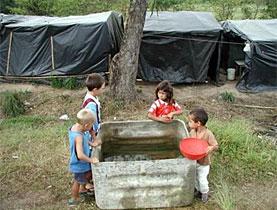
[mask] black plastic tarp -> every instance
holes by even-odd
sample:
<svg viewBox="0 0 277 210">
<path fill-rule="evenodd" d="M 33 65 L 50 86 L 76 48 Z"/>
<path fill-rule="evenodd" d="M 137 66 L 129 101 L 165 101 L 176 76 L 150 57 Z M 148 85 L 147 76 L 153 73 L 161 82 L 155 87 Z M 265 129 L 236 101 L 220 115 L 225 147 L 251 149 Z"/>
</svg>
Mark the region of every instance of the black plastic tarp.
<svg viewBox="0 0 277 210">
<path fill-rule="evenodd" d="M 108 69 L 109 57 L 118 52 L 123 33 L 123 20 L 120 14 L 113 12 L 105 12 L 101 13 L 93 14 L 82 16 L 56 17 L 8 15 L 0 14 L 0 76 L 33 76 L 78 75 L 88 74 L 94 72 L 106 72 Z"/>
<path fill-rule="evenodd" d="M 139 77 L 146 81 L 161 81 L 166 79 L 176 84 L 181 83 L 204 82 L 209 75 L 213 80 L 217 81 L 219 72 L 220 50 L 220 44 L 217 42 L 221 40 L 222 33 L 222 29 L 220 25 L 212 15 L 211 13 L 205 12 L 199 12 L 181 11 L 179 12 L 162 12 L 147 13 L 144 28 L 142 41 L 140 50 L 139 67 Z"/>
<path fill-rule="evenodd" d="M 244 71 L 242 76 L 238 82 L 237 85 L 238 90 L 245 92 L 256 92 L 268 90 L 277 90 L 277 19 L 271 19 L 269 20 L 249 20 L 227 21 L 223 22 L 222 26 L 225 33 L 229 33 L 233 36 L 237 36 L 249 44 L 250 47 L 249 50 L 245 50 L 245 64 L 246 68 Z"/>
</svg>

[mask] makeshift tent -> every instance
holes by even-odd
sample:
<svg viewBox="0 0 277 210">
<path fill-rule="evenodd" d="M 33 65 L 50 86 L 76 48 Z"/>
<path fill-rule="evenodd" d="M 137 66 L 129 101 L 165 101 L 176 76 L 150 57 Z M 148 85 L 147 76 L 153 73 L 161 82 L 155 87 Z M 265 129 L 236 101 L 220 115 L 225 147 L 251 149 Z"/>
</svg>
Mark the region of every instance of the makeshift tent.
<svg viewBox="0 0 277 210">
<path fill-rule="evenodd" d="M 219 73 L 220 49 L 220 44 L 218 43 L 221 39 L 222 35 L 222 29 L 220 25 L 212 15 L 211 13 L 205 12 L 199 12 L 181 11 L 179 12 L 162 12 L 147 13 L 143 32 L 143 36 L 140 50 L 139 65 L 139 77 L 146 81 L 161 81 L 166 79 L 174 83 L 181 83 L 204 82 L 209 75 L 213 80 L 217 81 Z"/>
<path fill-rule="evenodd" d="M 94 72 L 104 72 L 108 70 L 109 57 L 118 52 L 123 33 L 123 21 L 122 16 L 114 12 L 106 12 L 102 13 L 81 16 L 57 17 L 33 16 L 8 15 L 0 14 L 0 76 L 39 76 L 62 75 L 79 75 L 88 74 Z"/>
<path fill-rule="evenodd" d="M 244 48 L 245 54 L 245 69 L 237 85 L 238 90 L 242 91 L 257 92 L 265 90 L 277 90 L 277 19 L 272 19 L 270 20 L 249 20 L 227 21 L 223 22 L 222 26 L 224 30 L 228 37 L 235 37 L 236 39 L 240 39 L 247 43 L 247 47 Z"/>
</svg>

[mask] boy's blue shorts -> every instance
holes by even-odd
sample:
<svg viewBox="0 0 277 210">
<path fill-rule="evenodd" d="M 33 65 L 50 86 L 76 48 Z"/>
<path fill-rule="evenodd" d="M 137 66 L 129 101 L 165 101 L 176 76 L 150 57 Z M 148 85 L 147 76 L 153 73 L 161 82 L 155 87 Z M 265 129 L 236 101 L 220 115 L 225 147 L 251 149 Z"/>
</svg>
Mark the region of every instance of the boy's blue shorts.
<svg viewBox="0 0 277 210">
<path fill-rule="evenodd" d="M 88 179 L 86 178 L 86 174 L 91 171 L 86 171 L 88 172 L 77 173 L 73 173 L 74 175 L 74 179 L 80 184 L 84 184 L 88 183 Z"/>
</svg>

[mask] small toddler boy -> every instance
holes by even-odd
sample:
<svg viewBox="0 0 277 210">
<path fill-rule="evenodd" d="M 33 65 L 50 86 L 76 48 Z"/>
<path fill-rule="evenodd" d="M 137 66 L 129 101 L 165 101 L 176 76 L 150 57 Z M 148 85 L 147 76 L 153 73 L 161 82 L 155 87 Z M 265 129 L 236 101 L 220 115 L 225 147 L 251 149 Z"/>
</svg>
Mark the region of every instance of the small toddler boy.
<svg viewBox="0 0 277 210">
<path fill-rule="evenodd" d="M 68 206 L 75 206 L 79 204 L 80 200 L 80 195 L 79 191 L 81 186 L 83 186 L 88 183 L 92 176 L 91 169 L 91 163 L 96 163 L 100 161 L 96 158 L 89 158 L 90 150 L 89 145 L 93 146 L 97 146 L 96 142 L 91 141 L 91 136 L 89 132 L 93 124 L 96 120 L 92 112 L 88 109 L 81 109 L 77 114 L 77 121 L 69 130 L 70 159 L 69 170 L 74 175 L 74 179 L 73 184 L 71 190 L 72 198 L 68 202 Z"/>
<path fill-rule="evenodd" d="M 202 141 L 207 141 L 208 145 L 209 145 L 207 149 L 207 155 L 203 158 L 197 161 L 196 172 L 196 180 L 195 182 L 196 194 L 201 195 L 201 198 L 204 203 L 208 201 L 208 191 L 209 193 L 208 179 L 209 169 L 210 171 L 211 160 L 210 160 L 212 152 L 218 149 L 218 144 L 212 132 L 205 126 L 208 120 L 208 115 L 204 109 L 202 108 L 199 108 L 195 109 L 190 112 L 188 117 L 190 130 L 190 136 L 196 138 L 204 140 Z"/>
</svg>

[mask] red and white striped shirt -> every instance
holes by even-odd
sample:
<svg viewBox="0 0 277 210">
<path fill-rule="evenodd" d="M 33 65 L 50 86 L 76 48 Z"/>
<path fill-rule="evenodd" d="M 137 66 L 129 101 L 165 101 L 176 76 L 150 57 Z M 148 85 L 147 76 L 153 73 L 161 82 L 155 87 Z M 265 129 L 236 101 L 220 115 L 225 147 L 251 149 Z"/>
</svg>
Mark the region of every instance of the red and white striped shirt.
<svg viewBox="0 0 277 210">
<path fill-rule="evenodd" d="M 176 102 L 173 104 L 169 104 L 166 102 L 160 99 L 157 99 L 151 106 L 148 112 L 158 117 L 169 114 L 171 112 L 181 110 L 181 108 Z"/>
</svg>

